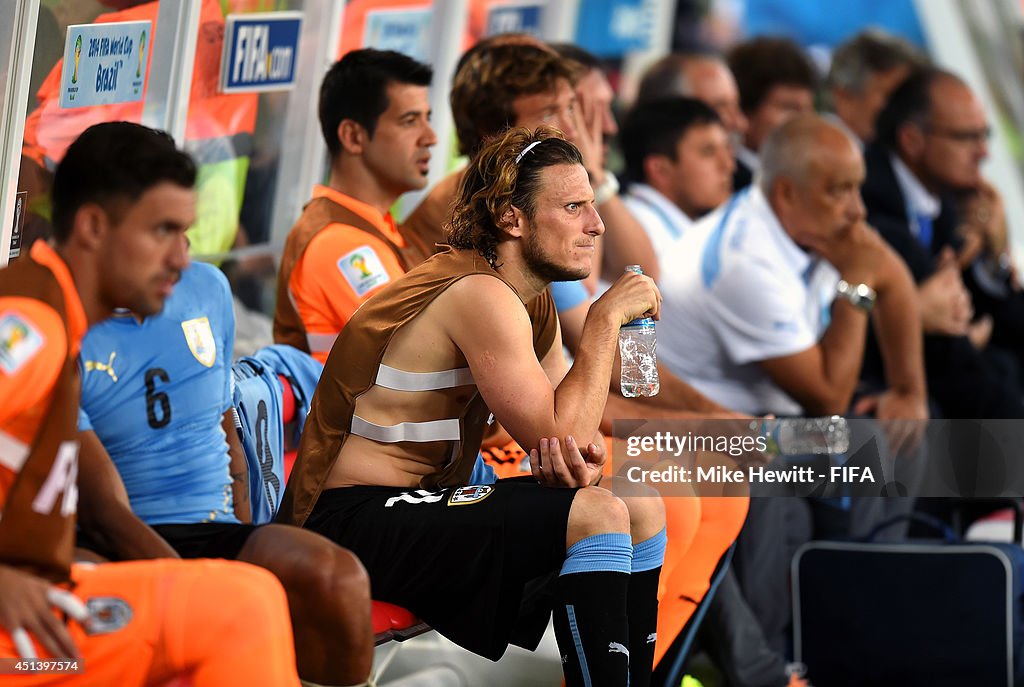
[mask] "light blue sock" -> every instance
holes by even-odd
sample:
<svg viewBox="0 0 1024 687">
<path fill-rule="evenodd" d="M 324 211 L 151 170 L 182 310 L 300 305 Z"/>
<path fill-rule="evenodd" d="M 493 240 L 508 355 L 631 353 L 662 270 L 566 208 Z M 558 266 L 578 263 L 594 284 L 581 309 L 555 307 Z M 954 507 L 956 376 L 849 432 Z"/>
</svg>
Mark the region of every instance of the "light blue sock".
<svg viewBox="0 0 1024 687">
<path fill-rule="evenodd" d="M 569 547 L 560 574 L 564 575 L 588 572 L 613 572 L 630 573 L 634 553 L 629 534 L 620 533 L 607 533 L 587 537 L 578 541 Z"/>
<path fill-rule="evenodd" d="M 632 547 L 632 555 L 631 572 L 636 573 L 655 569 L 662 566 L 667 542 L 667 531 L 664 527 L 660 532 L 648 539 L 639 543 Z"/>
</svg>

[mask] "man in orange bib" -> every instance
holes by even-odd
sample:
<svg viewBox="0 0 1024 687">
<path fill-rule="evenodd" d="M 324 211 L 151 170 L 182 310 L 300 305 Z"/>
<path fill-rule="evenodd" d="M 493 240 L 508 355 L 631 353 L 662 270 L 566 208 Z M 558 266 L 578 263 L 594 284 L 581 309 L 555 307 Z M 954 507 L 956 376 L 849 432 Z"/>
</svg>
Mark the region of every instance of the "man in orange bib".
<svg viewBox="0 0 1024 687">
<path fill-rule="evenodd" d="M 284 591 L 269 572 L 241 563 L 158 561 L 98 565 L 72 564 L 78 472 L 77 412 L 80 382 L 76 355 L 87 326 L 107 318 L 118 307 L 149 315 L 159 311 L 189 259 L 184 233 L 195 217 L 195 166 L 169 137 L 132 123 L 108 123 L 89 128 L 69 149 L 54 178 L 55 248 L 38 241 L 27 256 L 0 272 L 0 654 L 0 672 L 11 685 L 163 685 L 175 677 L 188 676 L 195 687 L 234 684 L 259 685 L 298 685 Z M 69 657 L 57 666 L 20 659 Z"/>
</svg>

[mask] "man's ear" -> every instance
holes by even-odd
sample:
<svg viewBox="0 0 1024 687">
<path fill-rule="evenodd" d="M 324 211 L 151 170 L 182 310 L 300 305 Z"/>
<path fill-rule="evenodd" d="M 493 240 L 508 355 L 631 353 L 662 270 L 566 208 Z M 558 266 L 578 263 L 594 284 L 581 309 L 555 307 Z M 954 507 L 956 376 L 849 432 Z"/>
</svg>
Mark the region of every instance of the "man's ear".
<svg viewBox="0 0 1024 687">
<path fill-rule="evenodd" d="M 800 200 L 797 197 L 797 185 L 793 180 L 788 177 L 780 175 L 774 181 L 771 188 L 770 200 L 772 205 L 777 208 L 777 214 L 782 215 L 789 215 L 788 211 Z"/>
<path fill-rule="evenodd" d="M 107 234 L 111 226 L 111 221 L 107 212 L 99 205 L 95 203 L 86 203 L 79 207 L 73 218 L 70 235 L 70 239 L 79 245 L 87 248 L 92 251 L 97 251 L 103 248 Z"/>
<path fill-rule="evenodd" d="M 367 140 L 369 139 L 366 129 L 361 125 L 350 119 L 343 119 L 339 125 L 337 132 L 342 151 L 343 150 L 348 153 L 357 155 L 362 153 Z"/>
<path fill-rule="evenodd" d="M 661 188 L 663 180 L 668 170 L 670 163 L 669 159 L 665 155 L 653 154 L 645 157 L 643 163 L 644 178 L 650 187 Z"/>
<path fill-rule="evenodd" d="M 925 146 L 925 132 L 917 123 L 909 122 L 900 126 L 897 135 L 897 143 L 899 151 L 906 159 L 911 161 L 919 159 L 923 153 Z"/>
<path fill-rule="evenodd" d="M 506 211 L 502 214 L 500 222 L 500 228 L 510 236 L 518 238 L 522 237 L 523 233 L 525 217 L 522 211 L 514 206 L 510 205 Z"/>
</svg>

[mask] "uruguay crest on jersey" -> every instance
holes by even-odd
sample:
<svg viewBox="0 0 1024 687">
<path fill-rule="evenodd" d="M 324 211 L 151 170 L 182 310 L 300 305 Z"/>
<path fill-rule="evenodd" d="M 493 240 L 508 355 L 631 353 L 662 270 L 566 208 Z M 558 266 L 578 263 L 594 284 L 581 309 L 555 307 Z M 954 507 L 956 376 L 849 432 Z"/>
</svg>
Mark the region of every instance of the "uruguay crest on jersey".
<svg viewBox="0 0 1024 687">
<path fill-rule="evenodd" d="M 211 368 L 216 360 L 216 342 L 207 316 L 184 321 L 181 324 L 188 346 L 194 357 L 203 365 Z"/>
</svg>

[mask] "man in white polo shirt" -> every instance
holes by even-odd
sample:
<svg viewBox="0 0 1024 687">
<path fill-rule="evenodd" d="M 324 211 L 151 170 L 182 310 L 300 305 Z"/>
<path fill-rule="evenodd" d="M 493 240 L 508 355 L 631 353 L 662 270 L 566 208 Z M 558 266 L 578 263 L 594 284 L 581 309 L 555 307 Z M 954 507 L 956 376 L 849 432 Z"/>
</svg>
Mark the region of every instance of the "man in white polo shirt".
<svg viewBox="0 0 1024 687">
<path fill-rule="evenodd" d="M 847 135 L 815 114 L 797 117 L 769 136 L 762 151 L 763 170 L 757 184 L 693 226 L 667 259 L 675 268 L 662 275 L 665 314 L 659 326 L 659 357 L 671 369 L 715 401 L 742 412 L 787 415 L 823 415 L 845 413 L 852 400 L 860 368 L 869 313 L 874 311 L 886 361 L 888 389 L 870 403 L 881 419 L 927 417 L 919 319 L 913 283 L 904 263 L 864 222 L 864 208 L 858 189 L 865 173 L 859 151 Z"/>
<path fill-rule="evenodd" d="M 859 150 L 844 132 L 816 115 L 799 115 L 769 134 L 761 150 L 762 170 L 752 186 L 691 227 L 663 261 L 674 266 L 661 272 L 662 317 L 658 325 L 659 360 L 711 399 L 741 412 L 783 415 L 826 415 L 848 411 L 861 367 L 869 313 L 873 313 L 886 360 L 888 390 L 857 405 L 861 413 L 873 409 L 879 418 L 927 418 L 918 308 L 911 276 L 898 257 L 864 221 L 865 211 L 858 191 L 865 171 Z M 759 660 L 775 666 L 770 653 L 784 654 L 790 620 L 789 564 L 793 551 L 811 535 L 807 503 L 792 498 L 751 498 L 748 520 L 737 543 L 734 587 L 722 586 L 727 593 L 713 602 L 708 614 L 717 642 L 729 648 L 733 662 L 746 666 L 744 685 L 760 684 Z M 848 520 L 860 528 L 888 511 L 862 502 Z M 730 602 L 745 613 L 740 620 L 725 607 Z"/>
<path fill-rule="evenodd" d="M 676 267 L 666 259 L 673 254 L 672 248 L 686 233 L 696 219 L 724 203 L 730 196 L 735 162 L 727 131 L 716 111 L 700 100 L 684 97 L 673 97 L 637 104 L 624 121 L 621 138 L 630 186 L 624 200 L 627 207 L 643 226 L 659 258 L 660 274 L 665 275 Z"/>
</svg>

